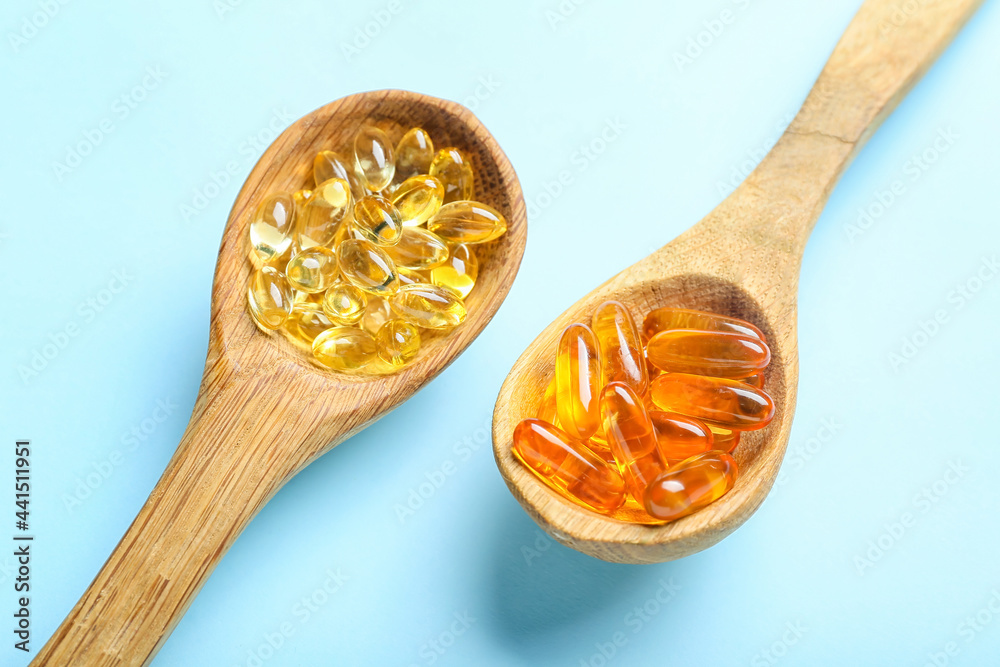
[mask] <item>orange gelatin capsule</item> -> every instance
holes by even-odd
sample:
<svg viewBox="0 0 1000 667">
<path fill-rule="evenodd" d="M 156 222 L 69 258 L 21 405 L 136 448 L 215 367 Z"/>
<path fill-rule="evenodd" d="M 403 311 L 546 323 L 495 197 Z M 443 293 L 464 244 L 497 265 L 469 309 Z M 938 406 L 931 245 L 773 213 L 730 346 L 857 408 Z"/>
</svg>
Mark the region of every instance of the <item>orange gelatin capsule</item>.
<svg viewBox="0 0 1000 667">
<path fill-rule="evenodd" d="M 713 433 L 709 427 L 701 421 L 681 415 L 651 409 L 648 414 L 653 425 L 661 457 L 668 462 L 678 462 L 695 455 L 715 449 Z"/>
<path fill-rule="evenodd" d="M 735 449 L 739 443 L 740 439 L 740 432 L 721 428 L 716 426 L 708 425 L 713 435 L 714 443 L 714 449 L 726 452 L 731 454 Z"/>
<path fill-rule="evenodd" d="M 643 394 L 648 386 L 648 375 L 639 334 L 634 321 L 625 305 L 617 301 L 608 301 L 598 307 L 592 318 L 592 328 L 597 338 L 600 350 L 602 385 L 617 381 L 625 383 L 638 394 Z"/>
<path fill-rule="evenodd" d="M 555 368 L 557 407 L 560 425 L 572 436 L 581 440 L 589 437 L 599 428 L 601 419 L 599 406 L 601 383 L 599 350 L 595 334 L 589 327 L 583 324 L 572 324 L 565 329 L 559 341 Z"/>
<path fill-rule="evenodd" d="M 729 430 L 757 430 L 765 427 L 774 416 L 775 408 L 772 399 L 762 391 L 742 382 L 730 379 L 679 373 L 666 373 L 654 379 L 650 386 L 650 396 L 655 405 L 665 411 L 683 414 Z"/>
<path fill-rule="evenodd" d="M 664 371 L 740 379 L 756 374 L 770 363 L 770 350 L 762 340 L 742 334 L 696 330 L 679 329 L 657 332 L 647 343 L 646 354 L 652 364 Z"/>
<path fill-rule="evenodd" d="M 543 395 L 537 414 L 538 418 L 555 425 L 558 425 L 558 420 L 556 396 L 556 381 L 554 376 L 547 386 Z"/>
<path fill-rule="evenodd" d="M 759 389 L 764 389 L 764 377 L 762 372 L 759 372 L 746 378 L 742 379 L 743 382 Z"/>
<path fill-rule="evenodd" d="M 518 459 L 547 484 L 561 494 L 597 512 L 609 513 L 621 506 L 625 497 L 625 485 L 620 473 L 592 452 L 582 443 L 573 439 L 566 433 L 548 422 L 538 419 L 526 419 L 518 424 L 514 432 L 513 453 Z"/>
<path fill-rule="evenodd" d="M 754 325 L 741 319 L 695 310 L 667 307 L 651 310 L 644 319 L 643 326 L 643 334 L 649 340 L 658 332 L 674 329 L 693 329 L 697 330 L 736 333 L 765 340 L 763 333 Z"/>
<path fill-rule="evenodd" d="M 641 504 L 647 487 L 659 475 L 667 469 L 660 455 L 653 426 L 640 397 L 626 384 L 614 381 L 604 388 L 601 404 L 604 432 L 615 459 L 624 476 L 626 488 L 631 496 Z"/>
<path fill-rule="evenodd" d="M 676 520 L 703 508 L 723 496 L 734 486 L 738 473 L 737 463 L 730 455 L 716 450 L 693 456 L 677 464 L 656 478 L 648 487 L 643 503 L 647 512 L 652 516 L 667 521 Z"/>
</svg>

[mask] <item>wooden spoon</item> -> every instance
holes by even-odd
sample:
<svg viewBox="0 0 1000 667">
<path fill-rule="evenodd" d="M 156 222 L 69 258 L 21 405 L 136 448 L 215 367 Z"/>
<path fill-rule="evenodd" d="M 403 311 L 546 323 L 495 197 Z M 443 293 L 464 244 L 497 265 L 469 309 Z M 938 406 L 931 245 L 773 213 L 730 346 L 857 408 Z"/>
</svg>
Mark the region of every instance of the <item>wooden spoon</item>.
<svg viewBox="0 0 1000 667">
<path fill-rule="evenodd" d="M 173 458 L 139 514 L 92 584 L 31 665 L 148 665 L 221 558 L 254 515 L 292 477 L 319 456 L 403 402 L 452 362 L 486 326 L 507 294 L 518 269 L 526 238 L 525 204 L 515 172 L 494 138 L 470 111 L 459 104 L 409 92 L 392 90 L 357 94 L 335 101 L 298 120 L 281 134 L 258 161 L 235 201 L 222 241 L 214 280 L 208 357 L 192 418 Z M 480 249 L 478 286 L 467 299 L 468 320 L 447 335 L 432 338 L 409 366 L 394 374 L 374 377 L 333 373 L 315 365 L 282 336 L 261 334 L 249 317 L 245 303 L 251 265 L 247 258 L 248 223 L 252 212 L 268 193 L 311 186 L 312 159 L 318 151 L 347 145 L 362 122 L 378 125 L 396 142 L 409 127 L 422 126 L 440 146 L 456 146 L 468 152 L 476 175 L 476 198 L 493 205 L 508 218 L 508 233 Z"/>
<path fill-rule="evenodd" d="M 558 541 L 587 554 L 612 562 L 645 563 L 667 561 L 696 553 L 720 541 L 749 518 L 768 494 L 780 465 L 791 428 L 798 374 L 796 331 L 796 298 L 799 269 L 806 241 L 836 181 L 871 134 L 910 89 L 978 7 L 982 0 L 867 0 L 853 19 L 795 119 L 768 155 L 736 190 L 700 222 L 669 244 L 596 288 L 549 325 L 520 357 L 502 386 L 494 413 L 494 455 L 507 486 L 533 519 Z M 536 416 L 540 397 L 553 372 L 556 343 L 563 329 L 572 322 L 588 322 L 597 306 L 608 299 L 622 300 L 638 318 L 653 308 L 667 305 L 696 308 L 745 318 L 764 330 L 774 357 L 766 373 L 766 389 L 776 401 L 776 417 L 765 430 L 744 434 L 735 453 L 741 473 L 734 489 L 710 506 L 684 519 L 658 527 L 635 525 L 596 514 L 559 496 L 512 457 L 512 430 L 521 419 Z"/>
</svg>

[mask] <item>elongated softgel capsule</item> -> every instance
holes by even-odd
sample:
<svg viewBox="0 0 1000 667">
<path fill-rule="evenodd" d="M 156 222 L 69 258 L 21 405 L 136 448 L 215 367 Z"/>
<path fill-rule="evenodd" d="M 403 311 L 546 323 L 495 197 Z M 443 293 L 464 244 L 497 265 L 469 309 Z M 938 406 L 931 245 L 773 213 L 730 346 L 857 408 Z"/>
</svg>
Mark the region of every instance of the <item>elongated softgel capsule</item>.
<svg viewBox="0 0 1000 667">
<path fill-rule="evenodd" d="M 570 324 L 559 339 L 554 377 L 539 394 L 537 419 L 526 419 L 516 428 L 514 454 L 551 488 L 588 509 L 617 517 L 620 509 L 644 525 L 676 520 L 702 509 L 728 493 L 736 484 L 739 466 L 732 454 L 738 448 L 741 432 L 764 429 L 774 417 L 775 404 L 763 388 L 771 353 L 763 333 L 753 324 L 731 316 L 673 307 L 657 308 L 646 315 L 640 332 L 626 304 L 612 300 L 597 307 L 588 324 Z M 610 479 L 606 468 L 619 474 L 613 486 L 622 497 L 616 502 L 594 502 Z M 572 473 L 551 461 L 573 461 Z"/>
<path fill-rule="evenodd" d="M 247 290 L 248 313 L 262 332 L 279 331 L 323 368 L 350 373 L 392 373 L 417 359 L 423 342 L 459 326 L 467 317 L 466 301 L 479 277 L 478 249 L 506 233 L 507 220 L 491 205 L 473 200 L 476 175 L 469 155 L 456 146 L 435 150 L 432 136 L 419 126 L 404 132 L 395 144 L 384 128 L 364 125 L 347 145 L 319 152 L 313 159 L 311 189 L 268 194 L 260 203 L 249 224 L 249 258 L 254 267 Z M 581 422 L 584 431 L 598 422 L 596 392 L 591 423 Z"/>
</svg>

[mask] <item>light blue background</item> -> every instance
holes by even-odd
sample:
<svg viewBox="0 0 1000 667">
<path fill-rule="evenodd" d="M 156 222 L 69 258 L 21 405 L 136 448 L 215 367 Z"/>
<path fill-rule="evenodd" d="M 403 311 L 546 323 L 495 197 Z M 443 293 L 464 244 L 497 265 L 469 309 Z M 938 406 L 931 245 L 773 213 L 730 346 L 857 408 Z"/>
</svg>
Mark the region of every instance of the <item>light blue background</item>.
<svg viewBox="0 0 1000 667">
<path fill-rule="evenodd" d="M 288 484 L 236 542 L 154 662 L 158 665 L 248 665 L 282 626 L 294 630 L 276 651 L 263 650 L 266 665 L 602 665 L 601 645 L 624 636 L 611 665 L 922 665 L 954 641 L 953 665 L 995 665 L 1000 648 L 1000 609 L 996 354 L 1000 278 L 976 284 L 977 272 L 1000 251 L 997 199 L 1000 102 L 1000 6 L 988 3 L 863 151 L 832 197 L 806 252 L 800 288 L 801 374 L 798 409 L 781 480 L 757 515 L 724 543 L 682 562 L 627 567 L 600 562 L 548 541 L 510 496 L 495 469 L 486 434 L 499 383 L 538 330 L 589 289 L 664 244 L 713 208 L 775 138 L 797 108 L 860 1 L 581 2 L 557 22 L 558 2 L 363 1 L 348 3 L 185 0 L 171 3 L 70 2 L 21 43 L 11 39 L 40 8 L 40 0 L 16 0 L 0 10 L 3 142 L 0 181 L 3 297 L 0 488 L 0 540 L 13 533 L 12 441 L 33 439 L 33 652 L 38 650 L 92 579 L 156 481 L 186 425 L 204 363 L 211 282 L 221 230 L 240 183 L 269 139 L 267 131 L 351 92 L 397 86 L 468 103 L 492 131 L 515 165 L 531 207 L 528 244 L 518 280 L 493 323 L 450 369 L 394 413 L 327 455 Z M 28 658 L 12 648 L 12 558 L 0 556 L 1 663 L 24 666 Z M 53 165 L 106 118 L 113 130 L 60 180 Z M 402 523 L 395 508 L 449 460 L 456 470 Z M 736 19 L 681 68 L 674 57 L 727 7 Z M 70 323 L 80 329 L 35 377 L 18 372 Z M 347 58 L 341 46 L 389 7 L 399 9 L 360 52 Z M 347 579 L 304 619 L 300 600 L 321 592 L 328 570 Z M 578 153 L 612 122 L 624 127 L 592 162 Z M 84 303 L 102 299 L 115 271 L 125 271 L 128 284 L 97 313 Z M 161 70 L 127 114 L 118 98 L 142 83 L 148 67 Z M 217 190 L 211 176 L 233 160 L 239 173 Z M 573 181 L 554 199 L 544 193 L 563 169 Z M 862 208 L 881 213 L 860 234 L 852 233 Z M 197 191 L 210 198 L 206 209 L 184 219 Z M 902 192 L 880 212 L 878 200 L 898 179 Z M 920 346 L 906 363 L 893 367 L 907 340 Z M 668 603 L 655 601 L 663 581 L 678 588 Z M 920 329 L 939 310 L 945 319 L 929 336 Z M 926 151 L 936 160 L 923 171 L 912 160 Z M 945 153 L 933 148 L 941 132 L 953 134 Z M 157 424 L 158 401 L 176 406 Z M 978 290 L 967 300 L 954 290 L 966 284 Z M 963 624 L 980 612 L 979 630 Z M 431 640 L 451 644 L 434 654 Z"/>
</svg>

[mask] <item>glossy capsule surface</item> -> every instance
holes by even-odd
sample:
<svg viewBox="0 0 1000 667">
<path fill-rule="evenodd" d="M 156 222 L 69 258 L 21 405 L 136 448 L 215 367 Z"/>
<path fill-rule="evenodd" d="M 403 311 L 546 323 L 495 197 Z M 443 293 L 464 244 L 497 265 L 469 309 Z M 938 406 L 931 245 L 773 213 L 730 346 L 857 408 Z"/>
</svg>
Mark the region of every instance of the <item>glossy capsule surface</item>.
<svg viewBox="0 0 1000 667">
<path fill-rule="evenodd" d="M 427 174 L 435 154 L 433 141 L 429 134 L 421 128 L 415 127 L 406 132 L 397 144 L 395 151 L 396 165 L 395 176 L 396 180 L 404 180 L 420 174 Z"/>
<path fill-rule="evenodd" d="M 771 357 L 769 347 L 758 338 L 735 333 L 681 329 L 661 331 L 652 336 L 647 343 L 646 352 L 649 361 L 658 368 L 664 371 L 740 379 L 754 375 L 767 366 Z"/>
<path fill-rule="evenodd" d="M 444 187 L 444 202 L 447 203 L 460 200 L 468 200 L 472 198 L 474 189 L 474 176 L 472 168 L 467 156 L 457 148 L 450 147 L 439 150 L 431 162 L 428 173 L 438 179 Z"/>
<path fill-rule="evenodd" d="M 449 257 L 441 264 L 433 268 L 430 273 L 430 281 L 434 284 L 451 289 L 464 299 L 472 290 L 478 277 L 479 263 L 472 246 L 461 244 L 451 246 Z"/>
<path fill-rule="evenodd" d="M 338 276 L 337 256 L 331 249 L 321 246 L 316 246 L 302 250 L 292 257 L 286 267 L 286 276 L 292 288 L 298 291 L 313 293 L 323 292 L 333 285 Z"/>
<path fill-rule="evenodd" d="M 714 449 L 714 435 L 710 428 L 704 423 L 698 420 L 678 414 L 665 412 L 657 410 L 649 410 L 648 414 L 653 425 L 659 449 L 662 459 L 668 462 L 676 462 Z"/>
<path fill-rule="evenodd" d="M 357 236 L 368 240 L 380 246 L 392 246 L 399 242 L 402 232 L 402 223 L 399 212 L 391 202 L 378 195 L 364 196 L 355 203 L 353 217 L 350 223 Z"/>
<path fill-rule="evenodd" d="M 325 330 L 318 334 L 312 342 L 312 349 L 314 357 L 323 365 L 333 370 L 344 371 L 356 370 L 365 367 L 375 359 L 376 351 L 376 343 L 370 334 L 354 327 L 337 326 Z"/>
<path fill-rule="evenodd" d="M 401 367 L 413 360 L 416 356 L 420 348 L 420 336 L 419 331 L 414 325 L 399 319 L 391 319 L 384 323 L 375 336 L 378 358 L 394 367 Z"/>
<path fill-rule="evenodd" d="M 339 178 L 331 178 L 315 188 L 303 209 L 302 214 L 297 217 L 297 238 L 299 247 L 306 248 L 317 246 L 331 246 L 341 222 L 350 215 L 353 207 L 353 198 L 348 182 Z"/>
<path fill-rule="evenodd" d="M 555 368 L 558 413 L 560 426 L 571 436 L 582 440 L 588 438 L 597 431 L 601 424 L 600 401 L 601 380 L 599 350 L 596 337 L 591 328 L 582 324 L 572 324 L 564 330 L 558 344 Z"/>
<path fill-rule="evenodd" d="M 326 150 L 318 153 L 314 159 L 313 166 L 313 172 L 314 182 L 317 186 L 332 178 L 339 178 L 349 183 L 353 196 L 358 200 L 367 193 L 358 183 L 352 167 L 352 163 L 335 151 Z"/>
<path fill-rule="evenodd" d="M 538 418 L 551 424 L 558 426 L 558 420 L 556 396 L 556 378 L 553 376 L 546 386 L 537 413 Z"/>
<path fill-rule="evenodd" d="M 257 208 L 249 228 L 249 236 L 253 253 L 263 263 L 274 261 L 286 252 L 292 243 L 294 234 L 295 204 L 291 193 L 281 192 L 268 196 Z"/>
<path fill-rule="evenodd" d="M 625 305 L 617 301 L 609 301 L 600 305 L 594 313 L 591 324 L 600 348 L 602 386 L 612 382 L 623 382 L 641 396 L 648 388 L 648 377 L 641 340 L 633 318 Z"/>
<path fill-rule="evenodd" d="M 366 293 L 381 296 L 393 295 L 399 287 L 399 281 L 394 264 L 383 249 L 364 239 L 346 239 L 337 247 L 337 256 L 341 273 L 347 281 Z"/>
<path fill-rule="evenodd" d="M 248 308 L 252 318 L 259 327 L 266 330 L 274 330 L 280 328 L 287 320 L 293 309 L 293 294 L 284 274 L 273 267 L 265 266 L 254 271 L 251 276 L 248 288 Z"/>
<path fill-rule="evenodd" d="M 462 300 L 449 290 L 425 283 L 418 283 L 401 286 L 389 300 L 393 312 L 400 318 L 417 326 L 429 329 L 445 329 L 456 326 L 465 320 L 467 312 Z"/>
<path fill-rule="evenodd" d="M 650 340 L 657 332 L 673 329 L 688 329 L 736 333 L 754 337 L 765 341 L 763 333 L 755 326 L 745 320 L 697 310 L 668 307 L 662 307 L 651 311 L 645 316 L 643 324 L 643 335 Z"/>
<path fill-rule="evenodd" d="M 490 206 L 474 201 L 461 200 L 445 204 L 427 223 L 427 228 L 449 243 L 464 243 L 471 244 L 488 242 L 496 239 L 506 232 L 507 224 L 504 216 Z"/>
<path fill-rule="evenodd" d="M 743 382 L 760 389 L 764 389 L 764 377 L 763 372 L 758 372 L 758 373 L 742 379 Z"/>
<path fill-rule="evenodd" d="M 735 484 L 738 473 L 737 464 L 732 457 L 722 451 L 710 451 L 689 458 L 673 466 L 650 483 L 644 499 L 644 507 L 651 516 L 667 521 L 679 519 L 707 506 L 727 493 Z"/>
<path fill-rule="evenodd" d="M 770 397 L 762 391 L 739 381 L 723 378 L 677 373 L 665 373 L 652 380 L 649 393 L 654 404 L 662 410 L 686 415 L 729 430 L 757 430 L 765 427 L 774 416 L 775 407 Z"/>
<path fill-rule="evenodd" d="M 439 211 L 443 203 L 444 193 L 444 187 L 437 178 L 424 174 L 408 178 L 392 191 L 390 199 L 400 213 L 402 224 L 406 226 L 418 226 L 423 224 Z"/>
<path fill-rule="evenodd" d="M 335 322 L 342 325 L 355 324 L 363 317 L 367 303 L 367 299 L 365 293 L 350 283 L 344 282 L 338 282 L 329 288 L 323 295 L 322 306 L 325 313 Z"/>
<path fill-rule="evenodd" d="M 650 482 L 667 468 L 660 455 L 653 425 L 640 398 L 627 384 L 613 381 L 604 388 L 601 400 L 601 411 L 604 432 L 615 460 L 622 471 L 628 492 L 637 502 L 642 503 L 645 491 Z"/>
<path fill-rule="evenodd" d="M 388 321 L 396 317 L 391 308 L 390 304 L 386 299 L 379 296 L 367 295 L 367 305 L 360 321 L 361 327 L 373 336 L 375 336 L 382 326 Z"/>
<path fill-rule="evenodd" d="M 443 240 L 433 233 L 423 228 L 417 227 L 403 227 L 399 240 L 395 245 L 385 247 L 386 252 L 396 266 L 415 271 L 422 271 L 434 268 L 446 262 L 449 256 L 449 249 Z"/>
<path fill-rule="evenodd" d="M 289 317 L 285 324 L 284 331 L 296 342 L 302 345 L 311 346 L 315 338 L 324 331 L 337 325 L 324 313 L 321 305 L 309 302 L 301 302 L 295 304 Z"/>
<path fill-rule="evenodd" d="M 735 449 L 739 443 L 740 439 L 740 432 L 722 428 L 714 425 L 708 425 L 713 435 L 713 439 L 714 443 L 713 448 L 731 454 Z"/>
<path fill-rule="evenodd" d="M 356 165 L 356 172 L 361 185 L 371 192 L 377 192 L 383 189 L 392 181 L 395 171 L 394 149 L 386 134 L 381 130 L 373 126 L 363 126 L 358 132 L 354 140 L 354 153 Z"/>
<path fill-rule="evenodd" d="M 621 506 L 625 498 L 625 486 L 621 474 L 595 454 L 583 443 L 572 438 L 558 427 L 539 419 L 526 419 L 519 423 L 515 429 L 513 439 L 513 454 L 530 470 L 544 482 L 559 493 L 599 513 L 609 513 Z"/>
</svg>

